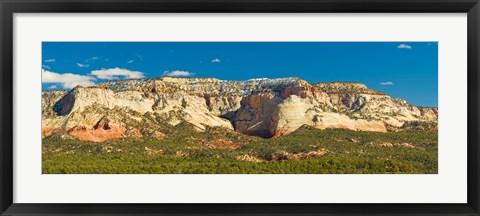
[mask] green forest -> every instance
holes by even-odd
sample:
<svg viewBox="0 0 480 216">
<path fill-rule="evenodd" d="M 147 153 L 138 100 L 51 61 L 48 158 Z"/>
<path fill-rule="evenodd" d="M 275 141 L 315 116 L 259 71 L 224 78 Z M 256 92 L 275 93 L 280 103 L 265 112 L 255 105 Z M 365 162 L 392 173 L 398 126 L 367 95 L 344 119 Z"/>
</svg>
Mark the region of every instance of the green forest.
<svg viewBox="0 0 480 216">
<path fill-rule="evenodd" d="M 199 132 L 180 125 L 163 139 L 137 138 L 117 139 L 99 143 L 82 141 L 64 134 L 56 134 L 43 139 L 42 148 L 42 174 L 49 174 L 434 174 L 438 173 L 438 136 L 437 131 L 390 132 L 386 133 L 353 131 L 341 129 L 326 129 L 322 130 L 303 127 L 288 135 L 268 139 L 245 135 L 234 131 L 217 128 L 207 128 L 205 132 Z"/>
</svg>

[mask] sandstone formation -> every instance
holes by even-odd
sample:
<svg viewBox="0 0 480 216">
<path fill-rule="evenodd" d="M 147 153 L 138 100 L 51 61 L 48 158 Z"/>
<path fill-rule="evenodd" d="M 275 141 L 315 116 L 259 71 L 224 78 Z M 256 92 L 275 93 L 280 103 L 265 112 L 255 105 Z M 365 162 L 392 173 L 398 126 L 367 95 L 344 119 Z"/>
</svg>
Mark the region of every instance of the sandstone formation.
<svg viewBox="0 0 480 216">
<path fill-rule="evenodd" d="M 183 122 L 191 123 L 199 132 L 208 127 L 222 127 L 229 130 L 235 130 L 245 134 L 263 137 L 274 137 L 288 134 L 305 125 L 320 129 L 329 128 L 342 128 L 354 130 L 386 132 L 410 128 L 425 123 L 436 125 L 439 111 L 435 108 L 416 107 L 401 99 L 393 99 L 384 93 L 369 89 L 365 85 L 358 83 L 344 83 L 340 82 L 311 84 L 299 78 L 257 79 L 242 81 L 227 81 L 210 78 L 180 78 L 164 77 L 155 79 L 114 80 L 91 87 L 78 86 L 70 91 L 42 91 L 42 137 L 60 132 L 67 133 L 80 139 L 98 142 L 102 142 L 110 139 L 128 137 L 142 137 L 163 138 L 168 131 L 175 130 L 175 126 Z"/>
</svg>

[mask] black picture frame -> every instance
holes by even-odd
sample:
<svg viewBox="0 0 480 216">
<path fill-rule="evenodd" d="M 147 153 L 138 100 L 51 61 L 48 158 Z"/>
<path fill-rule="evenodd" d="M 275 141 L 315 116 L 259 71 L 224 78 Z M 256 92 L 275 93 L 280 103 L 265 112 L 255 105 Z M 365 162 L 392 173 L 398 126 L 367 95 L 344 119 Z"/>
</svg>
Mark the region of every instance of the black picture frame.
<svg viewBox="0 0 480 216">
<path fill-rule="evenodd" d="M 0 100 L 2 104 L 0 110 L 0 212 L 4 215 L 214 215 L 370 215 L 374 214 L 391 215 L 479 215 L 479 156 L 479 94 L 480 90 L 479 73 L 480 50 L 479 43 L 480 5 L 478 0 L 321 0 L 179 0 L 80 0 L 0 0 L 1 14 L 1 56 L 0 60 L 1 72 Z M 208 12 L 238 13 L 255 12 L 276 13 L 280 12 L 305 13 L 430 13 L 438 12 L 449 13 L 468 13 L 468 184 L 468 200 L 466 204 L 112 204 L 25 204 L 13 203 L 13 123 L 13 73 L 13 13 L 83 13 L 136 13 L 201 13 Z"/>
</svg>

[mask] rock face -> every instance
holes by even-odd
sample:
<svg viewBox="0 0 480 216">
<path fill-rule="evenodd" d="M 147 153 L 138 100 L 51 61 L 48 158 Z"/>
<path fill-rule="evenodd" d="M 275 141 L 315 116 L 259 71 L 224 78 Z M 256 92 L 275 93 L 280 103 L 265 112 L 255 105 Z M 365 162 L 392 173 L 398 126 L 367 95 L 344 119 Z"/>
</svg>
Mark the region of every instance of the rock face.
<svg viewBox="0 0 480 216">
<path fill-rule="evenodd" d="M 285 135 L 294 131 L 303 125 L 321 129 L 326 128 L 342 128 L 356 130 L 385 132 L 392 130 L 401 130 L 407 122 L 409 127 L 425 122 L 436 124 L 438 117 L 438 110 L 434 108 L 415 107 L 400 99 L 393 99 L 384 93 L 368 89 L 365 85 L 357 83 L 324 83 L 312 84 L 297 78 L 263 79 L 255 79 L 243 81 L 226 81 L 210 78 L 178 78 L 165 77 L 156 79 L 123 80 L 111 81 L 87 88 L 78 86 L 70 91 L 42 91 L 42 136 L 48 136 L 57 132 L 66 132 L 80 139 L 100 142 L 114 138 L 147 136 L 152 137 L 164 137 L 164 132 L 183 122 L 188 122 L 198 130 L 204 130 L 207 126 L 224 128 L 238 131 L 245 134 L 264 137 L 273 137 Z M 414 125 L 410 122 L 421 122 Z"/>
</svg>

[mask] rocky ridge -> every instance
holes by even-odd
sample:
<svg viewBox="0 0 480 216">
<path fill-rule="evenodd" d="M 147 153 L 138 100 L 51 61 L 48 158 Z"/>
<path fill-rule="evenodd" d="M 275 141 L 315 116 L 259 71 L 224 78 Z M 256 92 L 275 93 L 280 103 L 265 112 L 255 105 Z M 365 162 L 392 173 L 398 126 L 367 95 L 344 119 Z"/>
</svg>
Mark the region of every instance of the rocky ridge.
<svg viewBox="0 0 480 216">
<path fill-rule="evenodd" d="M 369 89 L 364 84 L 340 82 L 311 84 L 299 78 L 255 79 L 240 81 L 228 81 L 211 78 L 183 78 L 164 77 L 155 79 L 113 80 L 91 87 L 78 86 L 70 91 L 42 91 L 42 136 L 48 136 L 58 132 L 67 133 L 80 139 L 99 142 L 121 137 L 149 137 L 162 138 L 177 125 L 185 122 L 191 124 L 196 130 L 203 130 L 207 127 L 221 127 L 250 135 L 265 137 L 275 137 L 288 134 L 305 125 L 320 129 L 329 128 L 342 128 L 354 130 L 386 132 L 414 128 L 435 128 L 438 118 L 438 109 L 412 106 L 402 99 L 394 99 L 384 93 Z M 424 123 L 430 125 L 422 127 Z"/>
</svg>

